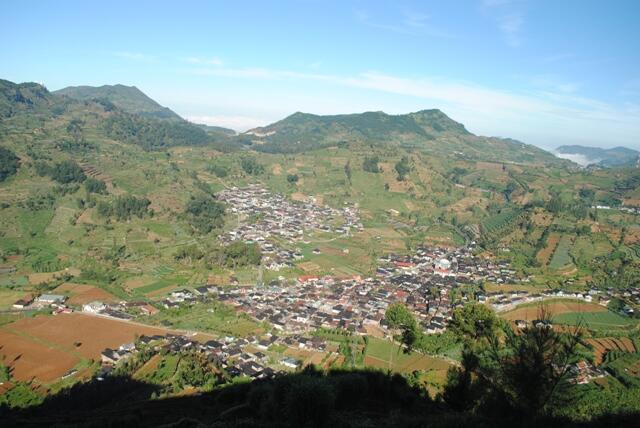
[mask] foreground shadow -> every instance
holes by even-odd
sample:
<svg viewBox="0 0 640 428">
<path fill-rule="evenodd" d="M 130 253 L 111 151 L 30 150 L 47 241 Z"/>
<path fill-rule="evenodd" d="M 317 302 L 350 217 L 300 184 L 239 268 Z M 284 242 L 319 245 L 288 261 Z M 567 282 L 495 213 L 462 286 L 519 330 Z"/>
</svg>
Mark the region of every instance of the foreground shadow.
<svg viewBox="0 0 640 428">
<path fill-rule="evenodd" d="M 250 383 L 228 385 L 207 393 L 162 399 L 150 399 L 151 395 L 160 391 L 158 386 L 123 377 L 115 377 L 76 385 L 46 399 L 41 405 L 21 410 L 0 408 L 1 426 L 92 427 L 287 427 L 507 427 L 530 426 L 560 427 L 637 426 L 639 414 L 611 415 L 587 423 L 579 424 L 561 419 L 515 420 L 511 418 L 486 418 L 463 412 L 456 412 L 426 396 L 423 390 L 410 386 L 402 376 L 371 370 L 338 370 L 325 373 L 306 368 L 302 373 L 281 375 L 271 379 L 256 380 Z"/>
</svg>

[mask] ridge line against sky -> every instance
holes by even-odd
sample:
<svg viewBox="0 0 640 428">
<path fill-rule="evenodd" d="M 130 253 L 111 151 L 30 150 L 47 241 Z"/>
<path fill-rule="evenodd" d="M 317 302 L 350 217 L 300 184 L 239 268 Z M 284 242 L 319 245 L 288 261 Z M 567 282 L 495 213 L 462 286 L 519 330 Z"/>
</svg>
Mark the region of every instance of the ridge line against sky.
<svg viewBox="0 0 640 428">
<path fill-rule="evenodd" d="M 447 3 L 360 1 L 286 1 L 271 5 L 253 0 L 234 3 L 190 1 L 185 4 L 166 1 L 114 2 L 90 5 L 77 1 L 53 2 L 26 0 L 0 4 L 6 24 L 0 30 L 3 40 L 10 41 L 0 53 L 0 77 L 15 81 L 40 81 L 53 90 L 67 86 L 117 84 L 135 85 L 155 100 L 193 121 L 245 130 L 277 121 L 298 110 L 318 114 L 333 114 L 381 111 L 397 114 L 437 107 L 476 134 L 511 137 L 549 149 L 562 145 L 577 144 L 606 147 L 623 146 L 640 149 L 640 30 L 633 19 L 640 14 L 640 2 L 619 0 L 607 3 L 596 1 L 469 0 Z M 24 32 L 26 21 L 34 31 Z"/>
</svg>

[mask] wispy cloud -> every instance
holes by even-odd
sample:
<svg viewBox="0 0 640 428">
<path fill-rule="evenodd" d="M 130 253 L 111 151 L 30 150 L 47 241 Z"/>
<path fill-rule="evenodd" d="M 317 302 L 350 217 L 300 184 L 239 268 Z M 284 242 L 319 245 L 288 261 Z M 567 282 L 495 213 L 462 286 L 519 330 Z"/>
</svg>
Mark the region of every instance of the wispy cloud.
<svg viewBox="0 0 640 428">
<path fill-rule="evenodd" d="M 577 56 L 573 53 L 566 52 L 564 53 L 559 53 L 550 55 L 542 58 L 540 62 L 547 63 L 554 63 L 573 59 Z"/>
<path fill-rule="evenodd" d="M 186 62 L 190 64 L 199 65 L 221 66 L 225 63 L 222 60 L 216 57 L 209 58 L 193 57 L 188 57 L 183 59 Z"/>
<path fill-rule="evenodd" d="M 522 15 L 518 13 L 514 13 L 512 14 L 506 15 L 499 18 L 499 28 L 505 36 L 507 44 L 513 47 L 517 47 L 521 45 L 521 41 L 520 32 L 524 22 Z"/>
<path fill-rule="evenodd" d="M 581 84 L 577 82 L 570 82 L 553 75 L 544 74 L 546 75 L 536 75 L 528 78 L 528 83 L 532 86 L 548 91 L 567 94 L 574 93 L 580 90 Z"/>
<path fill-rule="evenodd" d="M 157 60 L 157 57 L 150 55 L 136 52 L 124 51 L 113 52 L 113 54 L 116 57 L 129 60 L 141 62 L 153 62 Z"/>
<path fill-rule="evenodd" d="M 197 115 L 195 116 L 187 116 L 186 119 L 193 123 L 210 125 L 211 126 L 221 126 L 242 132 L 254 128 L 267 125 L 272 121 L 262 118 L 250 117 L 238 115 Z"/>
<path fill-rule="evenodd" d="M 359 10 L 355 12 L 355 19 L 361 24 L 373 28 L 407 35 L 418 36 L 427 36 L 450 39 L 455 38 L 454 34 L 436 27 L 432 22 L 430 15 L 418 12 L 406 10 L 400 11 L 398 19 L 390 20 L 380 20 L 373 18 L 365 11 Z"/>
<path fill-rule="evenodd" d="M 483 9 L 496 23 L 499 30 L 503 35 L 507 44 L 512 47 L 519 47 L 522 43 L 522 37 L 521 33 L 525 23 L 525 19 L 522 4 L 524 2 L 513 0 L 483 0 L 481 4 Z"/>
</svg>

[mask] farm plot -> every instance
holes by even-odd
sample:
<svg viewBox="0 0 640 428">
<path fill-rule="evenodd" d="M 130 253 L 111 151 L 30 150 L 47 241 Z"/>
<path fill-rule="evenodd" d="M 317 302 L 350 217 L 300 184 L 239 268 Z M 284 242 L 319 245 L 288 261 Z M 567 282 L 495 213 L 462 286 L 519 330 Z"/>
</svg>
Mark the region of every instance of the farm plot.
<svg viewBox="0 0 640 428">
<path fill-rule="evenodd" d="M 561 236 L 559 233 L 551 233 L 548 238 L 546 244 L 545 248 L 540 250 L 537 255 L 537 259 L 541 264 L 546 266 L 548 264 L 556 249 L 560 240 Z"/>
<path fill-rule="evenodd" d="M 112 294 L 98 287 L 86 284 L 67 283 L 62 284 L 52 291 L 57 294 L 62 294 L 70 296 L 67 303 L 73 305 L 82 305 L 94 301 L 113 302 L 117 300 Z"/>
<path fill-rule="evenodd" d="M 516 221 L 523 215 L 523 211 L 519 209 L 503 209 L 500 213 L 492 216 L 481 223 L 481 228 L 484 239 L 492 240 L 497 239 L 509 233 Z"/>
<path fill-rule="evenodd" d="M 597 329 L 618 328 L 623 328 L 632 326 L 637 323 L 632 318 L 625 317 L 610 311 L 604 312 L 569 313 L 561 314 L 554 318 L 554 322 L 562 324 L 573 325 L 578 325 L 583 324 L 589 328 Z"/>
<path fill-rule="evenodd" d="M 451 364 L 445 360 L 417 353 L 406 354 L 395 344 L 389 341 L 373 337 L 369 337 L 369 342 L 364 360 L 365 366 L 369 366 L 377 368 L 386 369 L 398 372 L 412 372 L 416 370 L 426 370 L 440 372 L 443 380 Z"/>
<path fill-rule="evenodd" d="M 558 300 L 548 301 L 543 304 L 545 308 L 554 319 L 559 316 L 566 313 L 575 313 L 579 315 L 583 315 L 587 313 L 597 313 L 608 312 L 606 308 L 600 305 L 576 300 Z M 502 318 L 512 321 L 517 320 L 522 320 L 531 321 L 539 318 L 539 304 L 535 303 L 520 306 L 510 311 L 501 314 Z"/>
<path fill-rule="evenodd" d="M 572 259 L 569 252 L 573 244 L 573 237 L 570 235 L 563 235 L 558 243 L 555 251 L 549 263 L 549 267 L 556 269 L 560 269 L 572 263 Z"/>
<path fill-rule="evenodd" d="M 167 329 L 153 327 L 122 321 L 78 313 L 53 316 L 38 316 L 34 318 L 24 318 L 17 321 L 0 327 L 0 356 L 13 370 L 14 376 L 20 380 L 36 379 L 43 382 L 49 382 L 61 376 L 83 359 L 97 359 L 101 351 L 108 347 L 117 347 L 134 339 L 136 334 L 167 334 Z"/>
<path fill-rule="evenodd" d="M 636 348 L 631 339 L 627 338 L 590 338 L 585 341 L 592 346 L 594 350 L 594 356 L 596 364 L 601 364 L 606 353 L 613 350 L 617 350 L 625 352 L 637 352 Z"/>
</svg>

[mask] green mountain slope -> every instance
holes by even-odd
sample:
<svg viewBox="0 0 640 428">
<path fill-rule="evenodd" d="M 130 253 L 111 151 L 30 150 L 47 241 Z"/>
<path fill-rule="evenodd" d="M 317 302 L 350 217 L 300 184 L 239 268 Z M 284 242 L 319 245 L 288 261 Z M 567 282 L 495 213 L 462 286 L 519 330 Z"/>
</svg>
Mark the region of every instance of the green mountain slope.
<svg viewBox="0 0 640 428">
<path fill-rule="evenodd" d="M 72 86 L 64 88 L 54 92 L 55 94 L 62 95 L 78 100 L 86 101 L 89 100 L 105 100 L 111 103 L 116 107 L 126 112 L 136 114 L 147 117 L 163 119 L 181 119 L 180 116 L 168 108 L 162 106 L 134 86 L 117 85 L 106 85 L 98 87 L 86 86 Z"/>
<path fill-rule="evenodd" d="M 199 126 L 184 120 L 170 110 L 163 107 L 135 88 L 118 85 L 97 88 L 81 87 L 70 88 L 60 91 L 50 92 L 42 85 L 35 83 L 24 83 L 18 84 L 0 79 L 0 118 L 4 118 L 4 126 L 0 128 L 0 132 L 10 132 L 14 133 L 38 131 L 58 145 L 70 140 L 77 144 L 89 144 L 93 146 L 96 141 L 110 140 L 139 146 L 146 150 L 156 150 L 176 146 L 210 146 L 224 151 L 233 150 L 227 131 L 204 130 Z"/>
<path fill-rule="evenodd" d="M 273 153 L 292 153 L 332 146 L 342 143 L 356 143 L 373 144 L 379 146 L 396 146 L 448 156 L 453 155 L 469 159 L 482 159 L 501 162 L 543 163 L 558 165 L 563 164 L 550 153 L 536 147 L 513 140 L 490 137 L 480 137 L 469 132 L 462 124 L 455 121 L 439 110 L 434 109 L 401 115 L 389 115 L 383 112 L 368 112 L 357 114 L 322 116 L 298 112 L 282 120 L 265 127 L 253 129 L 244 134 L 252 139 L 256 150 Z"/>
</svg>

